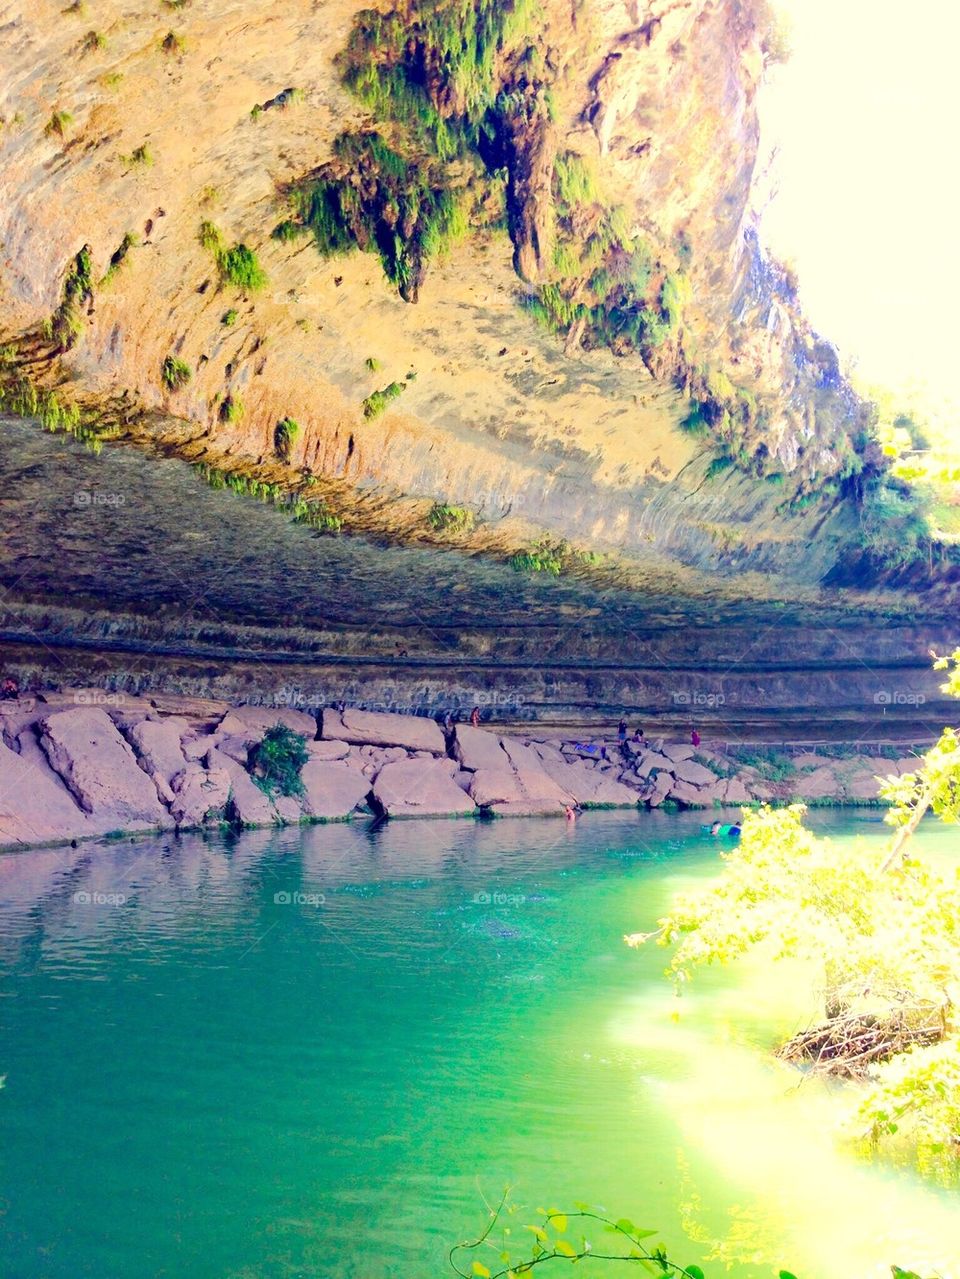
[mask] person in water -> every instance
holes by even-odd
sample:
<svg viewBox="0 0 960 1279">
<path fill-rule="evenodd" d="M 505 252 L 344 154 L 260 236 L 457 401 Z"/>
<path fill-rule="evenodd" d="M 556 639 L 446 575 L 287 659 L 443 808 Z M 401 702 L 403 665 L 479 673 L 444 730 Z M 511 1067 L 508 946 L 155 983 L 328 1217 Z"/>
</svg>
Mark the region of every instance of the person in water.
<svg viewBox="0 0 960 1279">
<path fill-rule="evenodd" d="M 721 829 L 721 822 L 715 821 L 712 825 L 710 829 L 710 834 L 715 837 L 720 835 Z"/>
</svg>

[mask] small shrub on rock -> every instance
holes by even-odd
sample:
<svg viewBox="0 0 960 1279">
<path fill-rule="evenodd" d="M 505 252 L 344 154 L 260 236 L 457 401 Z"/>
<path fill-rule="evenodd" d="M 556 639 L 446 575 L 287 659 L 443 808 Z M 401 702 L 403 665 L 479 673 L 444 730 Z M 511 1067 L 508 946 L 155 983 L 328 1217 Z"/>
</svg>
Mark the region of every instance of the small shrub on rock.
<svg viewBox="0 0 960 1279">
<path fill-rule="evenodd" d="M 277 792 L 285 796 L 300 796 L 303 792 L 303 785 L 300 774 L 309 757 L 306 745 L 306 738 L 279 722 L 267 730 L 262 741 L 251 751 L 251 762 L 257 783 L 268 795 Z"/>
<path fill-rule="evenodd" d="M 172 392 L 179 390 L 189 382 L 192 376 L 192 370 L 184 361 L 173 355 L 168 355 L 163 362 L 161 373 L 162 380 L 167 389 Z"/>
</svg>

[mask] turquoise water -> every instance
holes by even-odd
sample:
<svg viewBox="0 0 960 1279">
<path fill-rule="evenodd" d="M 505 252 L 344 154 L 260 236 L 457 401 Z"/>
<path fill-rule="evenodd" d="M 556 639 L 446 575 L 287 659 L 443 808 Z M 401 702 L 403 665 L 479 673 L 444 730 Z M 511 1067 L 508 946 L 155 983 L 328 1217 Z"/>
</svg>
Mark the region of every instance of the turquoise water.
<svg viewBox="0 0 960 1279">
<path fill-rule="evenodd" d="M 746 975 L 712 974 L 679 1004 L 662 978 L 663 951 L 628 951 L 621 936 L 650 926 L 676 889 L 714 870 L 717 850 L 693 816 L 596 813 L 568 826 L 547 821 L 398 823 L 371 830 L 359 826 L 115 843 L 0 857 L 0 931 L 3 961 L 0 1120 L 0 1273 L 7 1279 L 141 1279 L 152 1275 L 185 1279 L 434 1279 L 445 1274 L 448 1246 L 482 1229 L 486 1203 L 510 1183 L 514 1200 L 532 1207 L 586 1200 L 654 1228 L 686 1265 L 721 1250 L 735 1276 L 774 1274 L 777 1261 L 806 1279 L 888 1276 L 891 1261 L 960 1273 L 955 1197 L 900 1171 L 860 1162 L 834 1131 L 843 1098 L 797 1081 L 760 1052 L 783 1027 L 784 983 L 753 985 Z M 880 839 L 882 826 L 818 817 L 819 824 Z"/>
</svg>

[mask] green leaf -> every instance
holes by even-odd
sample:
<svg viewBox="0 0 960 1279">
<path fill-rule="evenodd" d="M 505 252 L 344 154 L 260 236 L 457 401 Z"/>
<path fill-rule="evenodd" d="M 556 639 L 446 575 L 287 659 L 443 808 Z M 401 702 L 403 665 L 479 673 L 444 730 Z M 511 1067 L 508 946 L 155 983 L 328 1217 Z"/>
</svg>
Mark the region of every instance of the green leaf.
<svg viewBox="0 0 960 1279">
<path fill-rule="evenodd" d="M 559 1255 L 572 1258 L 577 1256 L 576 1251 L 568 1241 L 561 1239 L 554 1244 L 554 1249 Z"/>
<path fill-rule="evenodd" d="M 556 1232 L 561 1234 L 565 1233 L 567 1226 L 567 1218 L 565 1214 L 555 1213 L 550 1217 L 551 1224 Z"/>
<path fill-rule="evenodd" d="M 629 1219 L 625 1218 L 621 1218 L 615 1222 L 615 1228 L 618 1230 L 628 1234 L 633 1234 L 635 1229 L 633 1222 Z"/>
<path fill-rule="evenodd" d="M 784 1270 L 780 1270 L 779 1275 L 779 1279 L 797 1279 L 797 1277 L 790 1272 Z"/>
<path fill-rule="evenodd" d="M 696 1265 L 690 1265 L 682 1272 L 691 1279 L 704 1279 L 704 1273 L 700 1267 Z"/>
<path fill-rule="evenodd" d="M 482 1263 L 478 1261 L 474 1261 L 472 1264 L 472 1273 L 480 1279 L 490 1279 L 490 1270 Z"/>
<path fill-rule="evenodd" d="M 528 1225 L 523 1227 L 533 1233 L 538 1240 L 545 1243 L 547 1239 L 547 1233 L 542 1227 L 534 1225 Z"/>
</svg>

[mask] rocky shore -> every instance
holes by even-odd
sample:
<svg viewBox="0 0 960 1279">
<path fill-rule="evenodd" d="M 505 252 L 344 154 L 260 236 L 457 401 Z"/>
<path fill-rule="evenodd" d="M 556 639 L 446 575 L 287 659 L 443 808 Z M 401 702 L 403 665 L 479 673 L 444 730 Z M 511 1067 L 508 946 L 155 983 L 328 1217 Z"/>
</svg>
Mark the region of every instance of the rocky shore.
<svg viewBox="0 0 960 1279">
<path fill-rule="evenodd" d="M 852 747 L 847 751 L 784 753 L 765 748 L 717 750 L 665 741 L 570 740 L 529 733 L 517 737 L 458 723 L 447 733 L 435 721 L 417 716 L 349 709 L 324 709 L 317 715 L 288 708 L 245 706 L 179 696 L 139 697 L 93 689 L 79 689 L 0 702 L 0 848 L 69 842 L 112 834 L 198 828 L 225 823 L 241 828 L 357 818 L 562 816 L 568 808 L 663 807 L 717 809 L 770 801 L 851 804 L 876 803 L 880 777 L 913 770 L 916 757 L 865 756 Z M 302 737 L 307 757 L 298 794 L 280 795 L 257 776 L 256 748 L 277 723 Z"/>
</svg>

